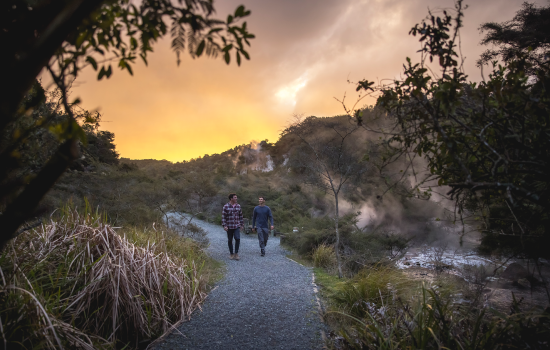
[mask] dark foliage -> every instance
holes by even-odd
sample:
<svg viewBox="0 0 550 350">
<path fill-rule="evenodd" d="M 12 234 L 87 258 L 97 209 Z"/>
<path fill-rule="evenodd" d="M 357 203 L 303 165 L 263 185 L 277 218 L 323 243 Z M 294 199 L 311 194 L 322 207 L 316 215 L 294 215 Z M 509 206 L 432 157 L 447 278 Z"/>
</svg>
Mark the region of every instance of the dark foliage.
<svg viewBox="0 0 550 350">
<path fill-rule="evenodd" d="M 550 138 L 550 100 L 547 87 L 550 82 L 550 61 L 542 62 L 534 70 L 529 56 L 517 55 L 504 66 L 494 67 L 489 79 L 478 84 L 467 82 L 456 52 L 458 32 L 462 24 L 462 3 L 457 1 L 457 14 L 454 18 L 445 12 L 442 17 L 432 15 L 430 19 L 412 28 L 411 34 L 420 36 L 423 58 L 436 59 L 440 66 L 440 76 L 430 76 L 424 61 L 414 65 L 409 58 L 405 67 L 405 81 L 395 81 L 392 87 L 381 87 L 377 104 L 396 120 L 396 132 L 391 135 L 391 141 L 401 145 L 405 151 L 424 157 L 432 174 L 436 176 L 440 185 L 451 187 L 449 194 L 456 201 L 458 214 L 475 213 L 484 234 L 484 245 L 487 250 L 505 251 L 534 258 L 550 256 L 546 248 L 550 242 L 550 186 L 548 174 L 550 170 Z"/>
<path fill-rule="evenodd" d="M 87 147 L 85 147 L 85 152 L 93 158 L 102 163 L 117 165 L 119 162 L 119 155 L 117 151 L 114 142 L 115 135 L 112 132 L 100 130 L 89 130 L 89 131 L 85 129 L 87 142 Z"/>
<path fill-rule="evenodd" d="M 496 59 L 501 59 L 506 63 L 510 63 L 518 58 L 518 57 L 528 62 L 528 67 L 526 67 L 529 73 L 533 73 L 536 69 L 550 60 L 550 6 L 542 7 L 538 7 L 532 3 L 524 2 L 522 7 L 516 14 L 513 19 L 502 23 L 497 23 L 493 22 L 485 23 L 480 27 L 481 32 L 487 32 L 480 44 L 487 45 L 491 44 L 496 46 L 496 49 L 490 49 L 485 51 L 478 62 L 480 66 L 487 64 Z"/>
</svg>

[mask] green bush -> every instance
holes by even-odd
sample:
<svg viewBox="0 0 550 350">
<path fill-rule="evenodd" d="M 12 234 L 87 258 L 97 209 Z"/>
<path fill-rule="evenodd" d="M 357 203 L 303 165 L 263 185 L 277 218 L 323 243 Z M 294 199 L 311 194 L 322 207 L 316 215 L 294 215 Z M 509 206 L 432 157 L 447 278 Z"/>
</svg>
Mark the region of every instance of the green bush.
<svg viewBox="0 0 550 350">
<path fill-rule="evenodd" d="M 315 267 L 329 268 L 334 266 L 336 263 L 336 257 L 335 252 L 333 246 L 322 244 L 314 249 L 311 256 Z"/>
<path fill-rule="evenodd" d="M 361 230 L 355 226 L 356 214 L 349 214 L 339 219 L 343 267 L 346 275 L 351 276 L 355 274 L 366 266 L 374 266 L 382 264 L 390 264 L 402 257 L 408 247 L 410 239 L 403 235 L 397 234 L 381 226 L 377 227 L 371 227 Z M 310 218 L 304 217 L 294 222 L 300 231 L 285 234 L 285 245 L 304 257 L 313 257 L 317 248 L 323 245 L 334 245 L 336 241 L 334 223 L 330 217 L 325 216 L 318 218 Z"/>
<path fill-rule="evenodd" d="M 405 236 L 386 229 L 382 226 L 376 227 L 369 227 L 364 230 L 355 230 L 346 235 L 342 239 L 346 254 L 344 255 L 345 269 L 352 273 L 356 273 L 366 266 L 376 266 L 382 264 L 391 264 L 402 257 L 407 250 L 410 239 Z"/>
<path fill-rule="evenodd" d="M 299 232 L 295 233 L 291 232 L 286 235 L 285 240 L 287 245 L 298 253 L 304 256 L 310 256 L 314 249 L 323 244 L 333 245 L 336 241 L 334 222 L 329 216 L 317 217 L 319 218 L 301 217 L 294 221 L 295 226 L 299 228 Z M 339 219 L 339 228 L 342 240 L 349 236 L 355 229 L 355 215 L 347 215 Z"/>
</svg>

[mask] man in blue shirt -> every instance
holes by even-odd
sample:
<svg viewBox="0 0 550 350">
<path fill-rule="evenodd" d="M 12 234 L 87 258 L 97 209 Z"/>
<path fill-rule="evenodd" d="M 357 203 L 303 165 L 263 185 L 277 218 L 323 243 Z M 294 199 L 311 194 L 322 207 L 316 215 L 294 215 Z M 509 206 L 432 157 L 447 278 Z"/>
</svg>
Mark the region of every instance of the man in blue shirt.
<svg viewBox="0 0 550 350">
<path fill-rule="evenodd" d="M 265 248 L 269 235 L 270 229 L 273 230 L 274 226 L 272 213 L 269 207 L 265 205 L 265 200 L 262 195 L 259 199 L 259 206 L 254 207 L 252 223 L 253 230 L 257 230 L 258 238 L 261 251 L 261 256 L 265 256 Z M 269 227 L 269 223 L 271 224 Z"/>
</svg>

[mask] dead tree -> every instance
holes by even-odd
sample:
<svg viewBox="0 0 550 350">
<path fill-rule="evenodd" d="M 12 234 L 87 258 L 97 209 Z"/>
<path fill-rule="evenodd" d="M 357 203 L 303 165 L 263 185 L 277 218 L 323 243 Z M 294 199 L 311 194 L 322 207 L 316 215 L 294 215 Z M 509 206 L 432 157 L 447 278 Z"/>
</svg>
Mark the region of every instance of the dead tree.
<svg viewBox="0 0 550 350">
<path fill-rule="evenodd" d="M 321 188 L 327 191 L 331 191 L 334 197 L 335 209 L 335 224 L 336 244 L 335 248 L 339 277 L 343 277 L 340 251 L 339 216 L 339 196 L 344 185 L 350 180 L 359 176 L 366 171 L 366 163 L 362 162 L 360 148 L 356 147 L 355 140 L 351 137 L 359 128 L 356 124 L 350 121 L 348 117 L 332 118 L 318 118 L 313 116 L 302 120 L 301 116 L 295 116 L 295 121 L 282 134 L 293 134 L 301 141 L 301 145 L 298 149 L 298 153 L 293 158 L 293 165 L 304 170 L 307 183 Z"/>
</svg>

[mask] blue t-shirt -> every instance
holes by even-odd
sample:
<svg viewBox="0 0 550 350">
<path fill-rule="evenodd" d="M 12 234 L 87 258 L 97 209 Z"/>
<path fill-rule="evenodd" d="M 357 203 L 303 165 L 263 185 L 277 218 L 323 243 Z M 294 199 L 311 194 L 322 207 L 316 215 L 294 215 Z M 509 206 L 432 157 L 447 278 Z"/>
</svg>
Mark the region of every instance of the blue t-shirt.
<svg viewBox="0 0 550 350">
<path fill-rule="evenodd" d="M 272 213 L 269 207 L 267 206 L 256 206 L 254 209 L 253 213 L 252 226 L 255 227 L 265 228 L 269 228 L 269 222 L 271 222 L 271 226 L 273 226 L 273 218 Z"/>
</svg>

